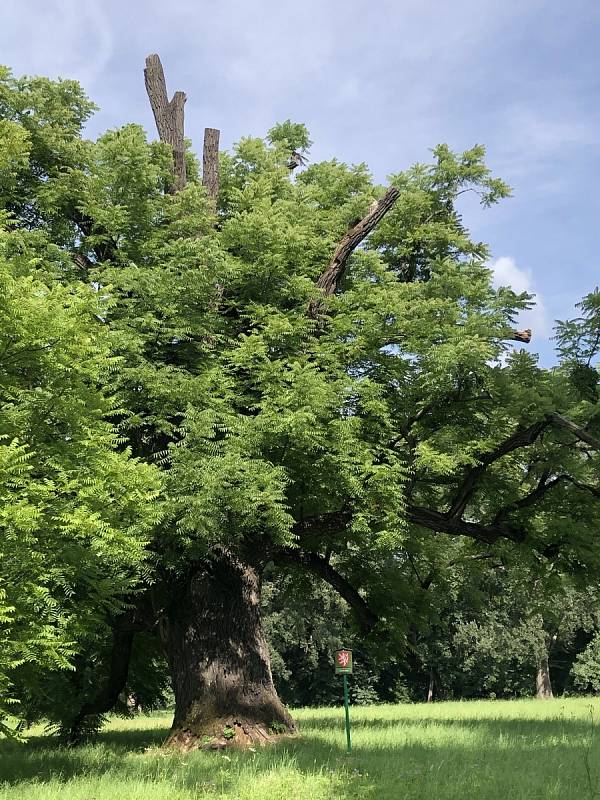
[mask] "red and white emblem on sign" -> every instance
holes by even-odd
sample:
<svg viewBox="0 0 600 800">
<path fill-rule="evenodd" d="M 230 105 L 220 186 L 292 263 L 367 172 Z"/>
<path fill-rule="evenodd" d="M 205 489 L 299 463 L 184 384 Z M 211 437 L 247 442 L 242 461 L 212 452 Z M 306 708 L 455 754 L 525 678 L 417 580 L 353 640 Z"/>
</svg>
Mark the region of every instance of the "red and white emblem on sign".
<svg viewBox="0 0 600 800">
<path fill-rule="evenodd" d="M 337 660 L 340 667 L 347 667 L 350 659 L 350 655 L 348 651 L 344 651 L 344 650 L 337 653 Z"/>
</svg>

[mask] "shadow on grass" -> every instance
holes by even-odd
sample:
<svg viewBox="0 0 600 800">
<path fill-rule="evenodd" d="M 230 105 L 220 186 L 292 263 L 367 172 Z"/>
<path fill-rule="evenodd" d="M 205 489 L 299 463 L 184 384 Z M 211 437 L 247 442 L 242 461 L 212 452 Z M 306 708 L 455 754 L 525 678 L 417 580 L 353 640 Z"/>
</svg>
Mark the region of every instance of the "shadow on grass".
<svg viewBox="0 0 600 800">
<path fill-rule="evenodd" d="M 548 719 L 439 719 L 424 717 L 423 721 L 374 717 L 354 720 L 355 750 L 351 757 L 345 754 L 343 730 L 340 720 L 303 716 L 301 722 L 301 736 L 252 753 L 232 750 L 226 754 L 209 752 L 180 753 L 159 749 L 169 733 L 169 727 L 132 730 L 105 730 L 93 744 L 67 749 L 47 737 L 32 737 L 26 745 L 10 742 L 0 743 L 0 781 L 14 786 L 20 797 L 26 797 L 26 788 L 18 789 L 19 784 L 29 781 L 62 783 L 81 776 L 88 778 L 110 774 L 111 778 L 134 781 L 168 781 L 173 788 L 203 791 L 207 786 L 236 794 L 236 788 L 265 774 L 290 767 L 304 776 L 325 776 L 343 797 L 375 798 L 398 796 L 396 792 L 424 786 L 432 790 L 441 778 L 455 783 L 485 773 L 490 785 L 501 786 L 507 771 L 533 782 L 538 791 L 548 784 L 553 770 L 531 768 L 536 759 L 531 754 L 549 756 L 547 745 L 554 738 L 553 755 L 561 755 L 562 767 L 569 771 L 571 784 L 585 792 L 584 778 L 580 750 L 590 735 L 590 726 L 582 719 L 556 718 Z M 437 743 L 435 737 L 427 738 L 426 730 L 430 725 L 447 732 Z M 395 729 L 399 732 L 398 742 L 390 741 L 389 733 Z M 339 731 L 339 743 L 328 741 L 333 731 Z M 594 761 L 598 758 L 599 742 L 594 745 Z M 382 742 L 377 741 L 377 730 L 382 731 Z M 439 798 L 455 796 L 441 792 Z M 426 741 L 418 741 L 425 732 Z M 442 777 L 441 764 L 447 772 Z"/>
<path fill-rule="evenodd" d="M 7 741 L 0 744 L 0 754 L 7 747 L 18 752 L 29 751 L 34 753 L 40 750 L 47 752 L 59 751 L 69 754 L 74 754 L 86 751 L 87 748 L 99 745 L 110 751 L 119 751 L 124 750 L 133 752 L 142 751 L 149 747 L 160 747 L 168 737 L 170 725 L 166 724 L 160 727 L 125 730 L 113 730 L 106 728 L 93 738 L 79 746 L 73 747 L 62 744 L 59 738 L 51 735 L 29 736 L 25 743 Z M 0 763 L 0 776 L 1 774 L 1 761 Z"/>
<path fill-rule="evenodd" d="M 78 747 L 69 747 L 64 745 L 56 738 L 49 736 L 30 736 L 25 743 L 10 741 L 0 741 L 0 782 L 13 784 L 29 780 L 47 781 L 57 777 L 67 780 L 80 774 L 101 774 L 115 769 L 116 757 L 144 753 L 149 748 L 159 748 L 165 741 L 169 732 L 169 726 L 159 728 L 117 731 L 109 730 L 101 732 L 97 738 Z"/>
</svg>

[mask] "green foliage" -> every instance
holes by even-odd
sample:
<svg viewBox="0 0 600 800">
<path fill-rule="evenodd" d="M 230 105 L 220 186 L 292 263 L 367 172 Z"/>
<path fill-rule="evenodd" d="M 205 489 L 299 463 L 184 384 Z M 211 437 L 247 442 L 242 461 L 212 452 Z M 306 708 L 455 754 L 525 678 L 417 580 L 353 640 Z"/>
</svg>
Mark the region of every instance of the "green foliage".
<svg viewBox="0 0 600 800">
<path fill-rule="evenodd" d="M 275 734 L 283 734 L 287 732 L 286 726 L 280 722 L 275 720 L 270 723 L 269 727 L 269 731 Z"/>
<path fill-rule="evenodd" d="M 278 145 L 288 150 L 297 151 L 305 151 L 309 149 L 312 143 L 309 137 L 309 133 L 305 125 L 298 123 L 294 123 L 289 119 L 284 122 L 277 124 L 270 129 L 267 136 L 268 141 L 274 145 Z"/>
<path fill-rule="evenodd" d="M 577 307 L 582 310 L 581 316 L 572 320 L 558 322 L 555 338 L 567 374 L 577 397 L 582 400 L 595 405 L 599 402 L 598 387 L 600 379 L 596 362 L 600 351 L 600 291 L 596 290 L 587 295 Z"/>
<path fill-rule="evenodd" d="M 581 316 L 575 319 L 557 323 L 556 337 L 559 352 L 563 359 L 589 365 L 592 360 L 600 353 L 600 290 L 596 290 L 588 295 L 576 306 L 582 311 Z"/>
<path fill-rule="evenodd" d="M 119 413 L 117 397 L 103 389 L 118 366 L 107 331 L 98 323 L 107 313 L 107 298 L 85 284 L 57 282 L 68 258 L 45 229 L 26 230 L 38 216 L 52 184 L 64 170 L 64 160 L 80 150 L 79 128 L 91 109 L 74 83 L 53 84 L 43 80 L 13 82 L 3 73 L 0 93 L 2 152 L 9 155 L 0 165 L 4 209 L 0 237 L 0 564 L 0 728 L 6 732 L 6 714 L 19 715 L 24 694 L 15 697 L 15 686 L 32 688 L 43 671 L 70 670 L 81 643 L 123 607 L 123 597 L 137 589 L 149 572 L 145 550 L 149 533 L 159 516 L 151 504 L 158 497 L 160 482 L 156 469 L 131 458 L 128 450 L 121 451 L 117 430 L 108 420 Z M 18 213 L 24 213 L 25 227 L 17 223 Z M 19 203 L 26 199 L 27 211 L 20 210 Z"/>
<path fill-rule="evenodd" d="M 273 674 L 280 696 L 292 707 L 310 705 L 337 705 L 340 701 L 341 684 L 333 669 L 333 652 L 342 646 L 354 648 L 354 673 L 350 682 L 351 700 L 356 705 L 402 701 L 425 701 L 432 679 L 434 699 L 530 697 L 535 689 L 536 669 L 541 658 L 548 655 L 554 694 L 569 694 L 598 689 L 597 633 L 600 628 L 600 608 L 596 589 L 548 570 L 537 570 L 517 561 L 511 563 L 509 550 L 477 556 L 473 545 L 449 542 L 443 548 L 429 543 L 429 555 L 441 559 L 432 571 L 425 554 L 399 553 L 393 573 L 396 592 L 391 592 L 386 584 L 382 601 L 370 588 L 371 605 L 386 604 L 389 617 L 394 622 L 395 636 L 361 636 L 345 604 L 329 586 L 313 583 L 300 573 L 280 574 L 268 573 L 263 592 L 263 613 L 272 655 Z M 433 577 L 433 583 L 425 590 L 420 583 L 427 577 Z"/>
<path fill-rule="evenodd" d="M 596 693 L 600 691 L 600 633 L 598 631 L 583 652 L 579 653 L 571 671 L 574 685 L 584 691 L 592 691 Z"/>
<path fill-rule="evenodd" d="M 189 575 L 189 565 L 220 548 L 270 559 L 283 547 L 306 547 L 348 578 L 378 615 L 356 700 L 413 691 L 399 670 L 382 679 L 373 659 L 392 642 L 398 661 L 418 646 L 448 664 L 457 653 L 419 633 L 445 615 L 444 596 L 457 600 L 448 617 L 466 660 L 497 649 L 530 654 L 547 618 L 529 608 L 527 628 L 502 639 L 514 609 L 498 608 L 474 621 L 458 603 L 458 590 L 471 584 L 454 563 L 486 557 L 486 536 L 457 544 L 411 521 L 414 507 L 447 515 L 467 473 L 478 470 L 461 519 L 476 530 L 502 523 L 512 543 L 493 547 L 504 569 L 519 567 L 519 584 L 541 579 L 549 597 L 568 573 L 589 581 L 599 566 L 594 536 L 600 522 L 596 459 L 563 430 L 550 429 L 528 446 L 491 458 L 506 438 L 558 410 L 594 433 L 597 425 L 598 292 L 583 300 L 581 318 L 558 326 L 560 368 L 544 371 L 533 356 L 506 343 L 517 314 L 532 298 L 492 286 L 486 245 L 472 239 L 459 211 L 461 194 L 473 192 L 486 207 L 509 195 L 508 187 L 489 172 L 480 145 L 456 154 L 443 144 L 434 149 L 432 162 L 391 176 L 401 196 L 373 233 L 353 254 L 333 295 L 323 299 L 318 321 L 306 312 L 319 293 L 315 286 L 341 238 L 383 193 L 364 164 L 349 166 L 335 160 L 311 165 L 291 180 L 286 164 L 290 150 L 310 147 L 306 127 L 287 121 L 272 128 L 266 139 L 245 138 L 221 158 L 221 188 L 215 213 L 200 183 L 194 155 L 187 153 L 189 185 L 170 195 L 171 154 L 135 124 L 107 132 L 94 142 L 82 138 L 82 127 L 94 107 L 74 82 L 13 78 L 4 70 L 0 76 L 0 208 L 4 225 L 0 241 L 0 514 L 2 567 L 0 597 L 0 696 L 40 710 L 44 670 L 68 694 L 67 672 L 80 657 L 75 675 L 89 688 L 105 665 L 108 626 L 141 588 L 159 594 Z M 340 614 L 340 625 L 309 644 L 309 658 L 323 670 L 326 647 L 349 632 L 343 610 L 311 586 L 309 594 L 322 611 Z M 346 520 L 338 529 L 297 536 L 303 525 L 334 513 Z M 272 636 L 280 656 L 293 636 L 285 626 Z M 561 476 L 555 489 L 528 501 L 550 476 Z M 471 586 L 474 608 L 485 581 L 478 573 Z M 506 664 L 484 690 L 508 683 Z M 413 574 L 431 577 L 433 600 Z M 331 681 L 323 674 L 321 698 L 331 697 Z"/>
<path fill-rule="evenodd" d="M 272 670 L 278 693 L 285 703 L 291 707 L 336 705 L 340 702 L 342 687 L 340 677 L 334 674 L 333 653 L 344 645 L 353 647 L 355 662 L 354 673 L 350 682 L 350 697 L 353 704 L 364 705 L 382 701 L 395 701 L 403 695 L 399 666 L 405 655 L 405 627 L 397 620 L 396 636 L 386 637 L 385 644 L 360 635 L 345 603 L 327 584 L 314 582 L 307 576 L 298 573 L 282 575 L 271 570 L 263 588 L 262 606 L 265 629 L 270 646 Z"/>
</svg>

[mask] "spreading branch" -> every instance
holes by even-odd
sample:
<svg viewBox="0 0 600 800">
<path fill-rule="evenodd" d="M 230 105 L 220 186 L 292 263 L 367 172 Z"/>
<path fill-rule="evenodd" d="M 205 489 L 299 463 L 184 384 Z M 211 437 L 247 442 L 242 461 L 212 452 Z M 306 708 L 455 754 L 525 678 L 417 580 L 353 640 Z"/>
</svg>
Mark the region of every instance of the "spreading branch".
<svg viewBox="0 0 600 800">
<path fill-rule="evenodd" d="M 354 587 L 321 556 L 313 552 L 303 551 L 293 548 L 283 548 L 274 555 L 274 560 L 280 563 L 298 566 L 320 577 L 332 586 L 338 593 L 351 607 L 364 634 L 370 632 L 377 622 L 378 618 L 369 607 L 365 600 Z"/>
<path fill-rule="evenodd" d="M 575 478 L 568 474 L 561 474 L 556 476 L 549 481 L 547 472 L 540 480 L 536 488 L 531 492 L 518 500 L 506 505 L 498 511 L 493 522 L 497 523 L 503 520 L 512 512 L 534 505 L 538 499 L 557 486 L 562 483 L 568 483 L 580 490 L 590 493 L 596 498 L 600 498 L 600 488 L 592 485 L 580 482 Z"/>
<path fill-rule="evenodd" d="M 501 539 L 507 539 L 514 542 L 522 542 L 526 537 L 526 533 L 520 526 L 502 522 L 489 524 L 466 521 L 460 518 L 452 517 L 448 514 L 418 506 L 411 505 L 407 506 L 407 515 L 409 520 L 414 523 L 437 533 L 465 536 L 491 545 Z"/>
<path fill-rule="evenodd" d="M 449 512 L 450 516 L 461 517 L 472 495 L 478 480 L 489 465 L 511 452 L 517 449 L 533 444 L 545 429 L 553 425 L 563 428 L 574 434 L 576 438 L 588 444 L 594 448 L 600 450 L 600 441 L 585 430 L 560 414 L 552 412 L 545 419 L 534 423 L 526 428 L 520 428 L 489 453 L 481 456 L 479 465 L 468 472 L 452 504 Z M 535 490 L 528 497 L 518 501 L 521 506 L 530 504 L 555 485 L 559 479 L 564 479 L 568 476 L 562 476 L 546 484 L 547 474 Z"/>
<path fill-rule="evenodd" d="M 408 516 L 411 521 L 431 530 L 456 535 L 464 535 L 483 542 L 492 543 L 502 538 L 518 542 L 523 541 L 526 534 L 520 526 L 506 522 L 507 517 L 514 511 L 533 505 L 543 496 L 563 481 L 568 481 L 578 488 L 589 491 L 596 496 L 600 496 L 600 491 L 595 487 L 580 483 L 568 475 L 559 475 L 548 481 L 549 474 L 545 473 L 534 490 L 524 497 L 505 506 L 498 511 L 493 521 L 489 524 L 464 521 L 463 515 L 481 477 L 489 465 L 517 449 L 533 444 L 545 429 L 555 424 L 571 432 L 580 440 L 585 442 L 595 448 L 600 450 L 600 442 L 582 428 L 558 413 L 551 413 L 546 418 L 527 427 L 518 429 L 489 453 L 480 456 L 480 464 L 468 471 L 453 500 L 447 513 L 416 506 L 408 506 Z"/>
<path fill-rule="evenodd" d="M 408 506 L 407 514 L 410 521 L 437 533 L 466 536 L 475 540 L 491 544 L 502 538 L 521 543 L 526 537 L 526 531 L 518 524 L 506 522 L 507 518 L 511 513 L 533 505 L 542 497 L 561 483 L 569 483 L 581 491 L 587 492 L 600 499 L 600 488 L 577 480 L 568 474 L 561 474 L 549 480 L 540 480 L 536 488 L 524 497 L 505 506 L 499 510 L 491 523 L 478 523 L 466 521 L 460 518 L 452 518 L 447 514 L 417 506 Z M 548 556 L 556 554 L 556 543 L 543 552 Z"/>
<path fill-rule="evenodd" d="M 529 507 L 533 505 L 543 496 L 559 484 L 563 480 L 568 476 L 560 475 L 548 481 L 549 475 L 546 471 L 540 479 L 535 489 L 523 497 L 502 507 L 496 514 L 493 522 L 500 523 L 505 519 L 514 511 Z"/>
<path fill-rule="evenodd" d="M 549 415 L 549 420 L 556 425 L 565 429 L 574 434 L 577 439 L 586 443 L 596 450 L 600 450 L 600 440 L 588 433 L 585 429 L 580 427 L 570 420 L 555 412 Z"/>
<path fill-rule="evenodd" d="M 490 524 L 464 520 L 463 515 L 480 479 L 488 466 L 514 451 L 535 443 L 543 431 L 555 424 L 576 435 L 579 439 L 600 450 L 600 442 L 582 428 L 558 413 L 551 413 L 543 419 L 525 427 L 521 427 L 495 447 L 491 452 L 480 455 L 478 465 L 467 472 L 447 512 L 443 512 L 415 505 L 407 505 L 407 516 L 410 521 L 434 532 L 466 536 L 472 539 L 491 544 L 503 539 L 521 543 L 526 537 L 527 533 L 521 525 L 507 520 L 511 513 L 533 505 L 547 493 L 563 482 L 568 482 L 579 489 L 600 498 L 600 488 L 580 482 L 565 473 L 549 479 L 549 472 L 543 473 L 535 489 L 525 496 L 501 508 Z M 294 533 L 301 538 L 316 536 L 320 538 L 341 533 L 347 526 L 351 518 L 351 510 L 344 509 L 307 519 L 297 523 L 294 527 Z M 395 446 L 398 440 L 393 440 L 389 446 Z"/>
<path fill-rule="evenodd" d="M 461 517 L 476 488 L 478 481 L 489 465 L 516 449 L 533 444 L 542 432 L 549 424 L 549 420 L 543 420 L 532 424 L 526 428 L 520 428 L 489 453 L 480 456 L 478 465 L 470 470 L 465 477 L 452 503 L 448 514 L 450 518 L 457 519 Z"/>
<path fill-rule="evenodd" d="M 151 53 L 146 59 L 146 66 L 144 70 L 145 85 L 153 112 L 160 140 L 170 145 L 173 151 L 174 165 L 174 180 L 170 189 L 171 193 L 182 189 L 186 184 L 186 173 L 184 135 L 184 105 L 186 101 L 185 92 L 177 91 L 169 102 L 164 71 L 159 56 Z"/>
<path fill-rule="evenodd" d="M 390 187 L 382 198 L 371 206 L 366 216 L 355 225 L 347 232 L 338 245 L 330 262 L 317 281 L 317 286 L 322 292 L 322 296 L 312 300 L 309 306 L 309 315 L 314 318 L 318 315 L 322 305 L 322 297 L 332 295 L 341 281 L 349 259 L 356 248 L 377 225 L 393 206 L 400 194 L 399 190 L 394 187 Z"/>
</svg>

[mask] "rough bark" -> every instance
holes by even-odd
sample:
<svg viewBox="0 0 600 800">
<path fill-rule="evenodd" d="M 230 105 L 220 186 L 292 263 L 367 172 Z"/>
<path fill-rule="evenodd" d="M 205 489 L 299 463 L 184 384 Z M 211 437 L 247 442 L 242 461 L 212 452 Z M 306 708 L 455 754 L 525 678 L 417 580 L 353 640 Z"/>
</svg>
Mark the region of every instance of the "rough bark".
<svg viewBox="0 0 600 800">
<path fill-rule="evenodd" d="M 553 694 L 550 676 L 549 662 L 548 655 L 544 654 L 538 661 L 536 675 L 536 697 L 539 699 L 553 699 Z"/>
<path fill-rule="evenodd" d="M 317 286 L 325 297 L 334 293 L 345 271 L 348 260 L 351 255 L 358 246 L 377 225 L 393 206 L 400 194 L 399 190 L 394 187 L 390 187 L 382 198 L 372 206 L 367 215 L 349 230 L 339 243 L 329 264 L 317 281 Z M 309 306 L 309 315 L 313 317 L 317 316 L 322 306 L 322 298 L 320 297 L 312 300 Z"/>
<path fill-rule="evenodd" d="M 236 556 L 221 552 L 193 572 L 178 596 L 172 597 L 163 633 L 166 645 L 176 702 L 174 720 L 168 744 L 187 748 L 202 746 L 216 749 L 229 745 L 244 745 L 269 742 L 275 733 L 295 732 L 294 722 L 278 697 L 272 679 L 268 646 L 262 629 L 259 608 L 261 567 L 242 561 Z"/>
<path fill-rule="evenodd" d="M 214 210 L 216 207 L 219 191 L 219 144 L 220 130 L 212 128 L 205 128 L 203 150 L 203 169 L 202 182 L 207 192 L 209 198 Z"/>
<path fill-rule="evenodd" d="M 522 331 L 513 330 L 506 338 L 510 340 L 513 340 L 525 343 L 530 343 L 532 337 L 532 333 L 531 329 L 526 329 Z"/>
<path fill-rule="evenodd" d="M 323 297 L 332 295 L 336 290 L 344 274 L 349 258 L 359 245 L 374 229 L 393 206 L 400 195 L 400 191 L 394 187 L 390 187 L 379 201 L 374 201 L 365 217 L 352 226 L 339 243 L 330 262 L 317 281 L 317 287 L 322 290 L 322 296 L 311 300 L 308 310 L 309 316 L 314 318 L 318 316 L 323 306 Z M 530 343 L 532 336 L 531 328 L 521 331 L 509 330 L 504 338 L 525 343 Z M 290 162 L 290 168 L 294 169 L 299 163 Z"/>
<path fill-rule="evenodd" d="M 170 599 L 169 608 L 160 617 L 159 630 L 167 651 L 176 702 L 175 715 L 169 743 L 187 748 L 202 745 L 213 747 L 269 741 L 275 732 L 293 732 L 295 728 L 293 721 L 278 697 L 272 681 L 268 648 L 261 626 L 259 606 L 261 568 L 221 551 L 182 580 L 182 589 Z M 184 93 L 177 91 L 169 103 L 164 73 L 158 54 L 147 56 L 144 72 L 146 87 L 161 141 L 170 144 L 173 150 L 175 176 L 171 191 L 176 192 L 186 185 L 184 142 Z M 202 183 L 215 210 L 219 191 L 219 130 L 207 127 L 204 138 Z"/>
<path fill-rule="evenodd" d="M 184 105 L 186 101 L 185 92 L 177 91 L 169 102 L 163 67 L 158 54 L 151 54 L 146 59 L 146 66 L 144 70 L 145 84 L 155 120 L 160 140 L 170 145 L 173 151 L 174 165 L 174 179 L 169 191 L 175 192 L 183 188 L 186 184 L 186 173 L 184 135 Z"/>
</svg>

